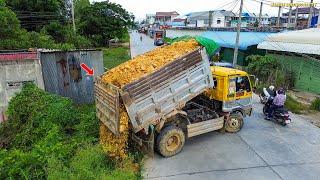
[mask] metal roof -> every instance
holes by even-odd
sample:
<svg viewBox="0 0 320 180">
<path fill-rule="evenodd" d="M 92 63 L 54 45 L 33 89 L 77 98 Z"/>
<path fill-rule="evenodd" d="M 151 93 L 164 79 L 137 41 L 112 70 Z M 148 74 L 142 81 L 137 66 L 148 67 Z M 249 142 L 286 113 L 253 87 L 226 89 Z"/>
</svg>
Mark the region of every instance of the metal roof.
<svg viewBox="0 0 320 180">
<path fill-rule="evenodd" d="M 258 49 L 263 49 L 279 51 L 291 52 L 309 54 L 313 54 L 320 55 L 320 28 L 311 28 L 309 29 L 302 30 L 296 31 L 292 31 L 280 33 L 272 35 L 258 45 Z"/>
<path fill-rule="evenodd" d="M 236 32 L 226 31 L 209 31 L 202 33 L 201 36 L 211 39 L 218 43 L 221 47 L 232 48 L 236 47 L 235 46 L 236 36 Z M 273 33 L 257 32 L 241 32 L 240 34 L 239 49 L 243 50 L 247 50 L 248 46 L 256 45 L 264 41 L 268 36 L 272 34 Z"/>
<path fill-rule="evenodd" d="M 173 12 L 156 12 L 156 15 L 154 16 L 158 17 L 169 16 L 174 16 L 174 15 L 178 16 L 180 14 L 175 11 L 171 11 Z"/>
<path fill-rule="evenodd" d="M 209 12 L 211 11 L 203 11 L 199 12 L 193 12 L 186 15 L 187 16 L 188 16 L 190 20 L 202 20 L 209 19 Z M 212 13 L 213 16 L 218 15 L 230 17 L 234 17 L 235 15 L 232 11 L 220 10 L 216 10 L 212 11 Z"/>
</svg>

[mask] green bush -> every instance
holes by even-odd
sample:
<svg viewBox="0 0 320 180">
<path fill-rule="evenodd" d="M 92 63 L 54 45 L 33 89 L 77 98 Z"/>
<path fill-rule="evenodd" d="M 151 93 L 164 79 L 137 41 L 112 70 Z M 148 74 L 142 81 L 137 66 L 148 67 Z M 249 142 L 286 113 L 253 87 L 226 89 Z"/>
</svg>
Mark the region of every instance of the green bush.
<svg viewBox="0 0 320 180">
<path fill-rule="evenodd" d="M 294 85 L 294 80 L 295 76 L 293 72 L 289 71 L 284 68 L 282 68 L 282 66 L 276 59 L 271 56 L 252 55 L 247 57 L 247 61 L 249 62 L 248 69 L 249 73 L 256 75 L 256 76 L 259 80 L 261 86 L 268 86 L 273 85 L 277 87 L 282 87 L 286 89 L 291 89 Z"/>
<path fill-rule="evenodd" d="M 286 99 L 285 106 L 285 107 L 292 112 L 297 114 L 301 114 L 302 112 L 303 111 L 307 109 L 307 107 L 299 102 L 289 95 L 288 94 Z"/>
<path fill-rule="evenodd" d="M 0 151 L 0 179 L 100 179 L 136 179 L 135 171 L 118 169 L 115 163 L 111 161 L 98 144 L 99 134 L 99 123 L 95 114 L 94 105 L 74 106 L 72 100 L 48 93 L 36 87 L 34 84 L 28 83 L 23 88 L 21 92 L 11 99 L 8 110 L 8 120 L 0 124 L 0 144 L 2 148 Z"/>
<path fill-rule="evenodd" d="M 317 98 L 313 101 L 312 102 L 310 107 L 313 111 L 314 110 L 320 111 L 320 98 Z"/>
</svg>

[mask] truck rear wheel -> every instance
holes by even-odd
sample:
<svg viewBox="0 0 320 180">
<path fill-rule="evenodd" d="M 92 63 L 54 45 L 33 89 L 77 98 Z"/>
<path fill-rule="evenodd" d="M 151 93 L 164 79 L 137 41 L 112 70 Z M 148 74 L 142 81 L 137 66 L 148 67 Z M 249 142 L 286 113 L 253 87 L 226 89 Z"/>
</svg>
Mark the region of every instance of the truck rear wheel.
<svg viewBox="0 0 320 180">
<path fill-rule="evenodd" d="M 233 133 L 240 131 L 243 126 L 243 115 L 239 112 L 233 112 L 232 114 L 231 112 L 230 118 L 225 122 L 226 126 L 225 130 L 228 132 Z"/>
<path fill-rule="evenodd" d="M 156 142 L 156 146 L 157 150 L 161 155 L 165 157 L 169 157 L 173 156 L 181 151 L 184 145 L 185 141 L 185 137 L 184 133 L 181 128 L 174 126 L 168 126 L 164 128 L 157 137 Z"/>
</svg>

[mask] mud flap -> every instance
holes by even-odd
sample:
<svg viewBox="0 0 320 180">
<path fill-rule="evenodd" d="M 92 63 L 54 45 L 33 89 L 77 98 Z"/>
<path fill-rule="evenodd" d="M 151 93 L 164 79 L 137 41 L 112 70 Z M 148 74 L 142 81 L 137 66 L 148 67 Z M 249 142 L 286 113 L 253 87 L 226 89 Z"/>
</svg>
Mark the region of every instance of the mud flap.
<svg viewBox="0 0 320 180">
<path fill-rule="evenodd" d="M 131 137 L 133 144 L 134 148 L 139 151 L 144 153 L 151 157 L 155 156 L 154 155 L 154 137 L 155 131 L 154 133 L 154 128 L 150 126 L 149 129 L 149 134 L 144 137 L 142 137 L 138 135 L 133 132 L 131 133 Z"/>
</svg>

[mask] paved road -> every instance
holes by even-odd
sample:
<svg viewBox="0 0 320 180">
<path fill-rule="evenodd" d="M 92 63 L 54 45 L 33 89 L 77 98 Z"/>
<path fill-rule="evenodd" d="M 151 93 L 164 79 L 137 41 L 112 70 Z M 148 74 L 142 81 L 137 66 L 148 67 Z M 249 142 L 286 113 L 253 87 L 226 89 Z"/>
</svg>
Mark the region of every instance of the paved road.
<svg viewBox="0 0 320 180">
<path fill-rule="evenodd" d="M 138 33 L 134 32 L 130 33 L 130 45 L 131 57 L 134 57 L 140 54 L 142 54 L 146 52 L 151 50 L 156 47 L 153 43 L 155 41 L 149 37 L 143 34 Z M 142 36 L 142 41 L 140 41 L 140 36 Z"/>
<path fill-rule="evenodd" d="M 273 122 L 264 120 L 262 113 L 262 106 L 255 96 L 254 108 L 254 112 L 252 116 L 245 119 L 245 123 L 243 129 L 239 132 L 234 134 L 213 132 L 188 139 L 182 152 L 171 158 L 163 158 L 156 154 L 154 158 L 150 158 L 146 160 L 143 174 L 146 179 L 181 179 L 185 180 L 192 179 L 250 179 L 254 180 L 263 179 L 286 179 L 291 180 L 312 179 L 320 179 L 320 129 L 304 120 L 298 115 L 291 114 L 293 121 L 290 125 L 283 127 Z M 133 46 L 130 48 L 138 48 L 131 51 L 136 52 L 143 52 L 142 48 L 149 44 L 149 40 L 145 45 Z M 138 35 L 132 35 L 133 38 Z"/>
</svg>

